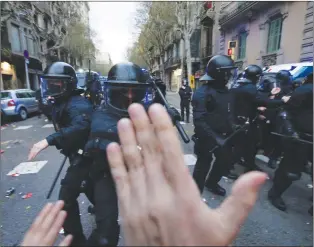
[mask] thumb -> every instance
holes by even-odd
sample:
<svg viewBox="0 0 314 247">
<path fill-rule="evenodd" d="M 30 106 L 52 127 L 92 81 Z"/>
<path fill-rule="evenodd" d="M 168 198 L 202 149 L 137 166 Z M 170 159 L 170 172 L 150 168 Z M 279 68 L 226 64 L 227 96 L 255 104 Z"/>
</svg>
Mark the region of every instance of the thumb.
<svg viewBox="0 0 314 247">
<path fill-rule="evenodd" d="M 230 231 L 235 237 L 240 227 L 246 219 L 249 213 L 255 204 L 257 199 L 260 188 L 266 180 L 267 174 L 260 172 L 254 171 L 245 174 L 241 176 L 237 180 L 233 186 L 231 195 L 226 198 L 221 205 L 217 210 L 219 214 L 223 217 L 225 222 L 229 222 Z"/>
</svg>

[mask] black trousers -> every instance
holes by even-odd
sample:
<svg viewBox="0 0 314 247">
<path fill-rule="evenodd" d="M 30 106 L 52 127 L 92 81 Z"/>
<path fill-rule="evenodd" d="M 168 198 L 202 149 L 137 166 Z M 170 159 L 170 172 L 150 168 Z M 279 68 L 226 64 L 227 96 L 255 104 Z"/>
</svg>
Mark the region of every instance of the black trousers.
<svg viewBox="0 0 314 247">
<path fill-rule="evenodd" d="M 64 209 L 68 214 L 63 226 L 66 235 L 71 233 L 74 237 L 71 246 L 79 246 L 86 245 L 86 243 L 91 246 L 104 246 L 108 245 L 113 246 L 117 246 L 119 239 L 118 210 L 117 197 L 114 182 L 111 176 L 99 173 L 97 177 L 91 175 L 91 160 L 83 160 L 82 162 L 74 166 L 70 166 L 64 178 L 61 183 L 61 187 L 59 195 L 59 199 L 65 201 L 65 205 Z M 96 228 L 92 233 L 87 242 L 83 232 L 83 228 L 80 219 L 79 206 L 77 200 L 78 196 L 83 192 L 86 195 L 90 202 L 95 205 Z"/>
<path fill-rule="evenodd" d="M 279 196 L 283 193 L 289 188 L 293 181 L 300 179 L 301 175 L 304 170 L 304 166 L 307 159 L 308 148 L 307 145 L 294 141 L 284 140 L 283 151 L 283 158 L 280 163 L 278 168 L 275 173 L 273 181 L 273 188 L 277 196 Z"/>
<path fill-rule="evenodd" d="M 182 101 L 180 103 L 181 113 L 181 117 L 183 122 L 184 121 L 184 117 L 186 113 L 186 118 L 187 122 L 189 122 L 190 112 L 190 105 L 188 100 L 188 102 Z"/>
<path fill-rule="evenodd" d="M 89 168 L 88 163 L 85 162 L 88 160 L 81 159 L 80 162 L 74 161 L 74 159 L 70 158 L 70 166 L 68 169 L 64 178 L 61 182 L 61 186 L 59 194 L 59 200 L 63 200 L 65 203 L 64 210 L 68 213 L 63 226 L 66 235 L 70 233 L 74 237 L 71 246 L 81 246 L 85 245 L 86 238 L 83 233 L 83 229 L 80 218 L 79 203 L 78 205 L 77 199 L 83 191 L 92 204 L 94 204 L 94 194 L 93 189 L 92 182 L 89 176 Z"/>
<path fill-rule="evenodd" d="M 201 193 L 203 192 L 204 187 L 206 179 L 206 187 L 210 187 L 216 185 L 224 175 L 227 175 L 230 170 L 232 163 L 232 154 L 231 156 L 232 148 L 229 146 L 224 148 L 220 148 L 216 149 L 213 153 L 210 153 L 205 143 L 197 143 L 195 149 L 197 156 L 197 161 L 193 173 L 193 177 Z M 208 174 L 207 181 L 206 178 Z M 206 149 L 204 147 L 205 145 Z"/>
</svg>

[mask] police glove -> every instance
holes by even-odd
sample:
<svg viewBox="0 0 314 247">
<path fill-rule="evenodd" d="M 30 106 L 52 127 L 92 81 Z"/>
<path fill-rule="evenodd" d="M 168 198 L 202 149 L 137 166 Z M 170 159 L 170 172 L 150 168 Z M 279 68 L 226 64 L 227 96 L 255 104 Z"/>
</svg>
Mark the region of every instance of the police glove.
<svg viewBox="0 0 314 247">
<path fill-rule="evenodd" d="M 236 124 L 232 124 L 232 128 L 234 132 L 235 131 L 239 130 L 242 126 L 243 125 Z"/>
<path fill-rule="evenodd" d="M 176 122 L 177 121 L 181 121 L 181 117 L 180 114 L 177 109 L 172 106 L 170 106 L 167 110 L 167 111 L 170 116 L 173 123 L 174 125 Z"/>
</svg>

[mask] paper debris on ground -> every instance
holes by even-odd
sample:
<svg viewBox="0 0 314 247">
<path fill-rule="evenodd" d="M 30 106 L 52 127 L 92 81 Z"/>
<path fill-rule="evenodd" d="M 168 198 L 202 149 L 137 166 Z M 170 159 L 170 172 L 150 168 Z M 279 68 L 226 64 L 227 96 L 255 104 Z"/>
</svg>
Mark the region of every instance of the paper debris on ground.
<svg viewBox="0 0 314 247">
<path fill-rule="evenodd" d="M 23 199 L 27 199 L 32 197 L 32 193 L 27 193 L 27 194 L 22 196 Z"/>
<path fill-rule="evenodd" d="M 47 124 L 43 126 L 41 127 L 43 128 L 53 128 L 54 127 L 53 124 Z"/>
<path fill-rule="evenodd" d="M 20 126 L 14 129 L 15 130 L 23 130 L 28 129 L 32 127 L 32 125 L 27 125 L 29 126 Z M 13 127 L 15 127 L 14 125 Z"/>
<path fill-rule="evenodd" d="M 309 188 L 313 188 L 313 184 L 307 184 L 308 189 Z"/>
<path fill-rule="evenodd" d="M 6 175 L 10 176 L 15 173 L 24 174 L 31 174 L 38 173 L 42 168 L 48 161 L 36 161 L 34 162 L 25 162 L 21 163 L 17 166 L 11 171 Z"/>
</svg>

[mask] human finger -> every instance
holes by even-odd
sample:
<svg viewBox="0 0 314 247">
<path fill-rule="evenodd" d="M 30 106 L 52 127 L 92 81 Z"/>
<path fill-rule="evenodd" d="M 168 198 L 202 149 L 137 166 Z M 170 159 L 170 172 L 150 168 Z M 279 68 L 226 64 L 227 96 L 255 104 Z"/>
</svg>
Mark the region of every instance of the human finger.
<svg viewBox="0 0 314 247">
<path fill-rule="evenodd" d="M 132 122 L 128 119 L 124 118 L 125 119 L 121 119 L 118 123 L 118 132 L 122 151 L 125 163 L 126 163 L 129 172 L 131 171 L 130 170 L 139 168 L 142 164 L 142 159 L 139 148 L 138 147 L 136 138 Z"/>
<path fill-rule="evenodd" d="M 30 231 L 34 230 L 35 229 L 41 228 L 41 225 L 43 221 L 44 221 L 46 217 L 50 212 L 53 206 L 53 204 L 51 203 L 47 203 L 37 216 L 31 226 L 29 230 Z"/>
<path fill-rule="evenodd" d="M 164 108 L 159 104 L 153 104 L 149 109 L 149 116 L 155 128 L 155 131 L 160 143 L 162 144 L 162 150 L 164 162 L 162 162 L 164 171 L 165 171 L 170 182 L 178 188 L 184 187 L 187 176 L 187 171 L 184 165 L 183 153 L 181 147 L 181 145 L 170 118 L 168 114 Z"/>
<path fill-rule="evenodd" d="M 73 236 L 71 235 L 67 235 L 61 242 L 59 245 L 60 246 L 70 246 L 71 243 L 73 239 Z"/>
<path fill-rule="evenodd" d="M 60 212 L 62 209 L 64 205 L 64 201 L 57 201 L 51 209 L 49 213 L 46 217 L 44 221 L 42 223 L 42 228 L 43 232 L 47 233 L 53 224 L 57 216 Z"/>
<path fill-rule="evenodd" d="M 141 153 L 143 157 L 144 161 L 144 165 L 148 176 L 148 183 L 155 184 L 164 181 L 163 176 L 161 164 L 162 162 L 162 158 L 160 145 L 158 138 L 157 138 L 153 127 L 154 127 L 151 123 L 149 118 L 143 106 L 139 104 L 132 104 L 128 110 L 129 114 L 134 126 L 135 130 L 136 137 L 141 147 Z"/>
<path fill-rule="evenodd" d="M 226 198 L 221 205 L 216 211 L 216 213 L 219 213 L 223 219 L 221 220 L 224 222 L 228 222 L 229 237 L 233 239 L 236 235 L 241 226 L 246 219 L 249 213 L 255 204 L 257 199 L 259 190 L 266 180 L 267 174 L 260 172 L 255 171 L 246 173 L 237 179 L 232 189 L 231 195 Z"/>
<path fill-rule="evenodd" d="M 68 214 L 64 211 L 62 211 L 58 213 L 53 223 L 45 237 L 45 242 L 50 244 L 50 245 L 54 243 L 64 222 L 67 215 Z"/>
<path fill-rule="evenodd" d="M 127 203 L 129 199 L 130 195 L 130 187 L 128 173 L 123 159 L 123 155 L 120 146 L 116 143 L 110 143 L 107 148 L 107 153 L 108 161 L 110 166 L 110 170 L 116 186 L 118 198 L 121 206 L 122 214 L 127 208 Z"/>
</svg>

